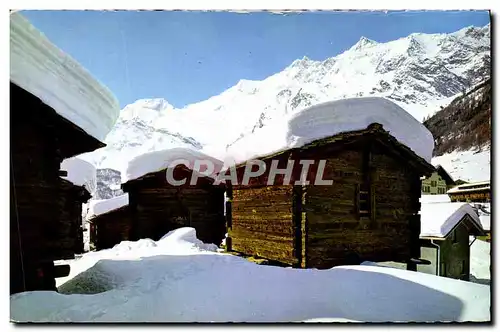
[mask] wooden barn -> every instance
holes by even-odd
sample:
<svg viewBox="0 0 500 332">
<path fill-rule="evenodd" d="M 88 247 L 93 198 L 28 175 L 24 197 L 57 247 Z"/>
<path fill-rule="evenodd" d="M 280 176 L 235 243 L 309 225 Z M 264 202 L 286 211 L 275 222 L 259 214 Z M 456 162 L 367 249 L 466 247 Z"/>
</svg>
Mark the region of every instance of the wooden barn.
<svg viewBox="0 0 500 332">
<path fill-rule="evenodd" d="M 131 240 L 137 240 L 143 238 L 150 238 L 156 241 L 171 230 L 186 226 L 195 228 L 198 239 L 206 243 L 213 243 L 219 245 L 224 237 L 226 226 L 225 228 L 224 208 L 225 200 L 224 196 L 225 184 L 215 185 L 213 177 L 197 174 L 200 176 L 196 184 L 191 185 L 191 180 L 195 173 L 191 168 L 184 165 L 178 165 L 173 170 L 173 179 L 186 179 L 185 184 L 181 185 L 174 185 L 167 180 L 166 173 L 169 166 L 159 166 L 153 171 L 148 170 L 142 172 L 122 185 L 123 191 L 129 195 L 129 205 L 132 221 Z M 151 153 L 143 158 L 139 156 L 135 161 L 139 163 L 144 162 L 148 165 L 147 158 L 156 156 L 163 160 L 162 155 L 168 156 L 172 153 L 184 153 L 184 149 L 173 149 Z M 206 158 L 197 152 L 197 158 L 215 160 L 207 156 Z M 220 163 L 219 167 L 223 164 L 219 161 L 215 163 Z"/>
<path fill-rule="evenodd" d="M 91 203 L 89 215 L 87 219 L 90 225 L 90 243 L 94 249 L 99 250 L 111 248 L 120 242 L 129 240 L 131 228 L 131 218 L 129 206 L 128 195 L 126 194 L 106 200 L 94 202 Z"/>
<path fill-rule="evenodd" d="M 79 119 L 67 120 L 78 110 L 93 106 L 93 102 L 99 101 L 107 94 L 97 89 L 91 101 L 86 105 L 83 98 L 63 101 L 57 97 L 66 97 L 74 91 L 76 95 L 88 90 L 91 83 L 88 73 L 80 70 L 76 62 L 69 58 L 60 60 L 65 55 L 57 49 L 18 13 L 10 14 L 11 21 L 10 56 L 11 65 L 10 80 L 10 226 L 10 293 L 34 290 L 55 290 L 55 277 L 69 274 L 69 266 L 54 266 L 54 260 L 74 258 L 74 253 L 81 250 L 78 241 L 81 223 L 81 203 L 87 200 L 89 196 L 85 189 L 74 185 L 60 177 L 68 175 L 60 169 L 62 160 L 79 154 L 92 151 L 105 146 L 99 139 L 83 130 L 81 126 L 75 125 L 84 117 L 81 113 Z M 77 76 L 80 72 L 82 76 L 78 82 L 71 81 L 72 74 Z M 74 71 L 66 74 L 64 81 L 58 75 L 64 70 Z M 43 62 L 50 74 L 46 75 L 39 63 Z M 117 117 L 119 108 L 116 101 L 116 117 L 108 124 L 112 126 Z M 62 109 L 74 106 L 71 113 Z M 81 87 L 83 81 L 90 85 Z M 55 89 L 55 93 L 48 89 Z"/>
<path fill-rule="evenodd" d="M 363 261 L 393 261 L 407 263 L 409 269 L 415 270 L 420 253 L 419 239 L 420 227 L 419 214 L 422 176 L 429 176 L 435 168 L 392 136 L 379 124 L 373 123 L 363 130 L 345 132 L 311 142 L 298 148 L 294 148 L 258 158 L 266 164 L 266 170 L 262 175 L 250 179 L 247 185 L 241 185 L 247 164 L 241 164 L 236 167 L 238 185 L 229 185 L 228 194 L 231 202 L 230 211 L 227 215 L 228 233 L 227 246 L 229 250 L 303 268 L 326 268 L 346 264 L 357 264 Z M 274 161 L 280 169 L 285 169 L 293 161 L 293 171 L 289 182 L 284 181 L 284 175 L 279 173 L 269 185 L 270 167 Z M 302 174 L 301 160 L 314 161 L 306 173 Z M 316 179 L 332 180 L 330 184 L 320 186 Z M 322 173 L 320 160 L 326 160 Z"/>
</svg>

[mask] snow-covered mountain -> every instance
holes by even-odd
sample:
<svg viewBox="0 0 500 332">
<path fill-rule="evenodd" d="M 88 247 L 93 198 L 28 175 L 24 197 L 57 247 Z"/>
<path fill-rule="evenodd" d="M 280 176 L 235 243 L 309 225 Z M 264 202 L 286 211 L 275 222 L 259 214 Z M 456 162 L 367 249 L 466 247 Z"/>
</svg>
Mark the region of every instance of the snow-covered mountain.
<svg viewBox="0 0 500 332">
<path fill-rule="evenodd" d="M 105 169 L 97 169 L 97 189 L 93 199 L 101 200 L 105 199 L 109 199 L 118 196 L 123 195 L 123 191 L 121 189 L 121 172 L 111 169 L 107 168 Z"/>
<path fill-rule="evenodd" d="M 108 146 L 95 152 L 81 156 L 101 168 L 113 168 L 123 172 L 128 161 L 138 154 L 173 147 L 187 147 L 210 154 L 220 159 L 229 151 L 242 151 L 249 147 L 261 146 L 264 154 L 274 135 L 281 135 L 282 125 L 291 116 L 302 109 L 321 102 L 337 99 L 366 96 L 383 96 L 397 103 L 420 121 L 447 105 L 459 94 L 490 76 L 490 26 L 481 27 L 468 27 L 451 34 L 425 34 L 417 33 L 383 44 L 363 37 L 349 49 L 334 57 L 321 61 L 305 58 L 295 61 L 282 71 L 260 81 L 241 80 L 234 86 L 216 96 L 177 110 L 164 99 L 140 100 L 124 108 L 114 128 L 105 141 Z"/>
</svg>

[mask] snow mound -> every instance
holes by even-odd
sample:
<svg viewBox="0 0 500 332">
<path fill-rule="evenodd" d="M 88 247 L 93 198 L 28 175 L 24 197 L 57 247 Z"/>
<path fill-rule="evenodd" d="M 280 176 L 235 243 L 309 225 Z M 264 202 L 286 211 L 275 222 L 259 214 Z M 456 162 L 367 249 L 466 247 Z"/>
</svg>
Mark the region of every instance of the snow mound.
<svg viewBox="0 0 500 332">
<path fill-rule="evenodd" d="M 422 195 L 420 199 L 420 201 L 422 204 L 431 203 L 450 203 L 451 201 L 450 197 L 449 196 L 445 194 L 446 195 Z"/>
<path fill-rule="evenodd" d="M 184 148 L 175 148 L 145 153 L 134 158 L 129 162 L 125 173 L 122 178 L 122 183 L 139 178 L 144 175 L 166 169 L 174 162 L 180 160 L 186 160 L 187 162 L 186 166 L 191 169 L 194 169 L 195 163 L 197 161 L 201 162 L 199 172 L 203 172 L 207 171 L 206 165 L 202 162 L 207 161 L 213 162 L 214 169 L 210 176 L 214 175 L 221 170 L 223 166 L 223 162 L 217 159 L 195 150 Z"/>
<path fill-rule="evenodd" d="M 80 259 L 70 261 L 71 275 L 60 288 L 65 294 L 50 292 L 25 292 L 11 296 L 11 318 L 16 321 L 47 322 L 282 322 L 327 321 L 392 322 L 490 321 L 490 287 L 421 273 L 375 266 L 341 266 L 326 270 L 285 268 L 258 265 L 236 256 L 203 250 L 192 245 L 198 243 L 193 228 L 182 228 L 171 232 L 156 242 L 146 239 L 122 246 L 86 254 Z"/>
<path fill-rule="evenodd" d="M 394 137 L 430 163 L 432 156 L 432 152 L 434 148 L 434 139 L 429 130 L 402 108 L 393 102 L 381 97 L 368 97 L 366 98 L 354 98 L 332 101 L 315 105 L 301 111 L 292 116 L 288 123 L 287 144 L 291 147 L 299 147 L 318 139 L 329 137 L 344 132 L 366 129 L 371 123 L 380 123 Z"/>
<path fill-rule="evenodd" d="M 485 284 L 489 284 L 491 277 L 491 244 L 487 242 L 480 240 L 475 240 L 471 247 L 470 273 L 475 280 L 473 281 L 479 282 Z"/>
<path fill-rule="evenodd" d="M 458 222 L 468 213 L 478 228 L 482 229 L 479 217 L 470 204 L 457 202 L 459 203 L 432 203 L 422 204 L 420 213 L 421 215 L 421 231 L 420 236 L 446 237 Z"/>
<path fill-rule="evenodd" d="M 129 198 L 127 193 L 123 195 L 117 196 L 110 199 L 102 200 L 93 200 L 89 202 L 88 207 L 88 211 L 86 217 L 88 220 L 94 217 L 120 208 L 129 205 Z"/>
<path fill-rule="evenodd" d="M 181 227 L 183 228 L 176 229 L 169 232 L 165 235 L 158 241 L 159 245 L 166 246 L 170 246 L 173 244 L 180 244 L 187 245 L 206 251 L 210 251 L 215 252 L 219 248 L 214 244 L 206 244 L 197 238 L 195 229 L 190 227 Z"/>
<path fill-rule="evenodd" d="M 68 175 L 63 178 L 71 182 L 76 185 L 80 186 L 84 186 L 93 196 L 97 189 L 97 185 L 96 168 L 91 164 L 79 158 L 74 157 L 63 160 L 61 164 L 61 169 L 67 171 Z"/>
<path fill-rule="evenodd" d="M 95 138 L 102 141 L 110 131 L 118 117 L 120 108 L 118 102 L 113 94 L 93 77 L 77 62 L 54 45 L 39 31 L 34 27 L 20 13 L 11 13 L 10 18 L 10 81 L 39 98 L 47 105 L 54 109 L 57 113 L 73 123 Z"/>
</svg>

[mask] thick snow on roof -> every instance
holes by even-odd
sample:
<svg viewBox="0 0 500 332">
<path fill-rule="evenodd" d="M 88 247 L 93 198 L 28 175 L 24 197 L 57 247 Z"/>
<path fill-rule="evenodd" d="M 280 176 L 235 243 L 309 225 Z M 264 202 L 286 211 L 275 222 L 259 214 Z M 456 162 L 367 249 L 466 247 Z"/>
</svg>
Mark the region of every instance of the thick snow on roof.
<svg viewBox="0 0 500 332">
<path fill-rule="evenodd" d="M 63 160 L 61 164 L 61 169 L 67 171 L 68 175 L 65 177 L 61 177 L 76 185 L 83 186 L 93 195 L 97 188 L 96 168 L 91 164 L 79 158 L 74 157 Z"/>
<path fill-rule="evenodd" d="M 450 197 L 447 195 L 421 195 L 420 201 L 422 204 L 427 203 L 450 203 L 451 201 Z"/>
<path fill-rule="evenodd" d="M 478 215 L 471 206 L 470 204 L 464 203 L 429 203 L 421 205 L 421 231 L 420 236 L 438 237 L 445 238 L 449 233 L 459 222 L 468 213 L 479 229 L 481 225 Z"/>
<path fill-rule="evenodd" d="M 46 104 L 54 109 L 57 113 L 73 123 L 95 138 L 102 141 L 112 128 L 119 114 L 119 103 L 111 92 L 94 78 L 77 62 L 54 45 L 39 31 L 34 27 L 20 13 L 11 13 L 10 18 L 10 81 L 39 98 Z"/>
<path fill-rule="evenodd" d="M 110 199 L 102 200 L 93 200 L 89 202 L 87 217 L 87 219 L 91 219 L 96 216 L 118 209 L 129 204 L 129 198 L 127 193 L 123 195 L 117 196 Z"/>
<path fill-rule="evenodd" d="M 369 97 L 365 98 L 354 98 L 332 101 L 316 105 L 303 110 L 292 116 L 288 124 L 287 141 L 290 147 L 296 147 L 304 145 L 314 140 L 332 136 L 338 133 L 364 129 L 373 123 L 380 123 L 394 137 L 428 162 L 431 161 L 434 144 L 433 136 L 427 128 L 402 108 L 388 99 L 377 97 Z"/>
<path fill-rule="evenodd" d="M 144 175 L 166 169 L 174 162 L 180 160 L 184 160 L 189 161 L 187 167 L 193 170 L 195 161 L 201 161 L 200 171 L 204 173 L 204 166 L 203 161 L 209 161 L 213 163 L 214 167 L 214 171 L 212 175 L 220 171 L 223 166 L 223 162 L 219 160 L 198 151 L 186 148 L 175 148 L 158 151 L 150 152 L 136 157 L 129 162 L 125 174 L 122 175 L 122 183 L 136 179 Z"/>
<path fill-rule="evenodd" d="M 59 287 L 60 293 L 47 291 L 26 292 L 10 296 L 11 317 L 14 321 L 49 322 L 285 322 L 316 321 L 405 322 L 490 321 L 490 286 L 473 283 L 416 272 L 372 266 L 341 266 L 326 270 L 286 268 L 254 264 L 241 257 L 216 252 L 215 246 L 206 245 L 197 239 L 193 228 L 179 228 L 158 241 L 144 239 L 134 242 L 125 241 L 111 249 L 88 253 L 79 259 L 70 261 L 70 275 Z M 90 297 L 82 293 L 94 293 Z"/>
</svg>

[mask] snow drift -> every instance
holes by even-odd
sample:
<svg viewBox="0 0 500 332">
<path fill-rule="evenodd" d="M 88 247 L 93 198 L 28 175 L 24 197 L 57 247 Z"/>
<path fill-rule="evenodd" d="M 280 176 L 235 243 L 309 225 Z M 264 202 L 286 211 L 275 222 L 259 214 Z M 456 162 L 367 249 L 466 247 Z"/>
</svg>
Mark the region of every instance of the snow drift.
<svg viewBox="0 0 500 332">
<path fill-rule="evenodd" d="M 201 248 L 192 228 L 182 228 L 171 232 L 157 242 L 146 239 L 135 242 L 123 242 L 111 249 L 86 254 L 81 259 L 72 261 L 71 270 L 73 275 L 60 287 L 68 295 L 51 292 L 26 292 L 11 296 L 11 318 L 16 321 L 49 322 L 287 322 L 310 321 L 355 321 L 366 322 L 411 321 L 424 322 L 447 321 L 490 321 L 490 287 L 486 286 L 414 272 L 370 266 L 342 266 L 327 270 L 285 268 L 257 265 L 242 258 Z"/>
<path fill-rule="evenodd" d="M 102 141 L 112 128 L 119 114 L 119 104 L 113 94 L 104 86 L 95 79 L 77 62 L 54 45 L 39 31 L 34 27 L 20 13 L 10 13 L 10 81 L 41 99 L 45 104 L 53 108 L 57 113 L 73 123 L 95 138 Z"/>
</svg>

